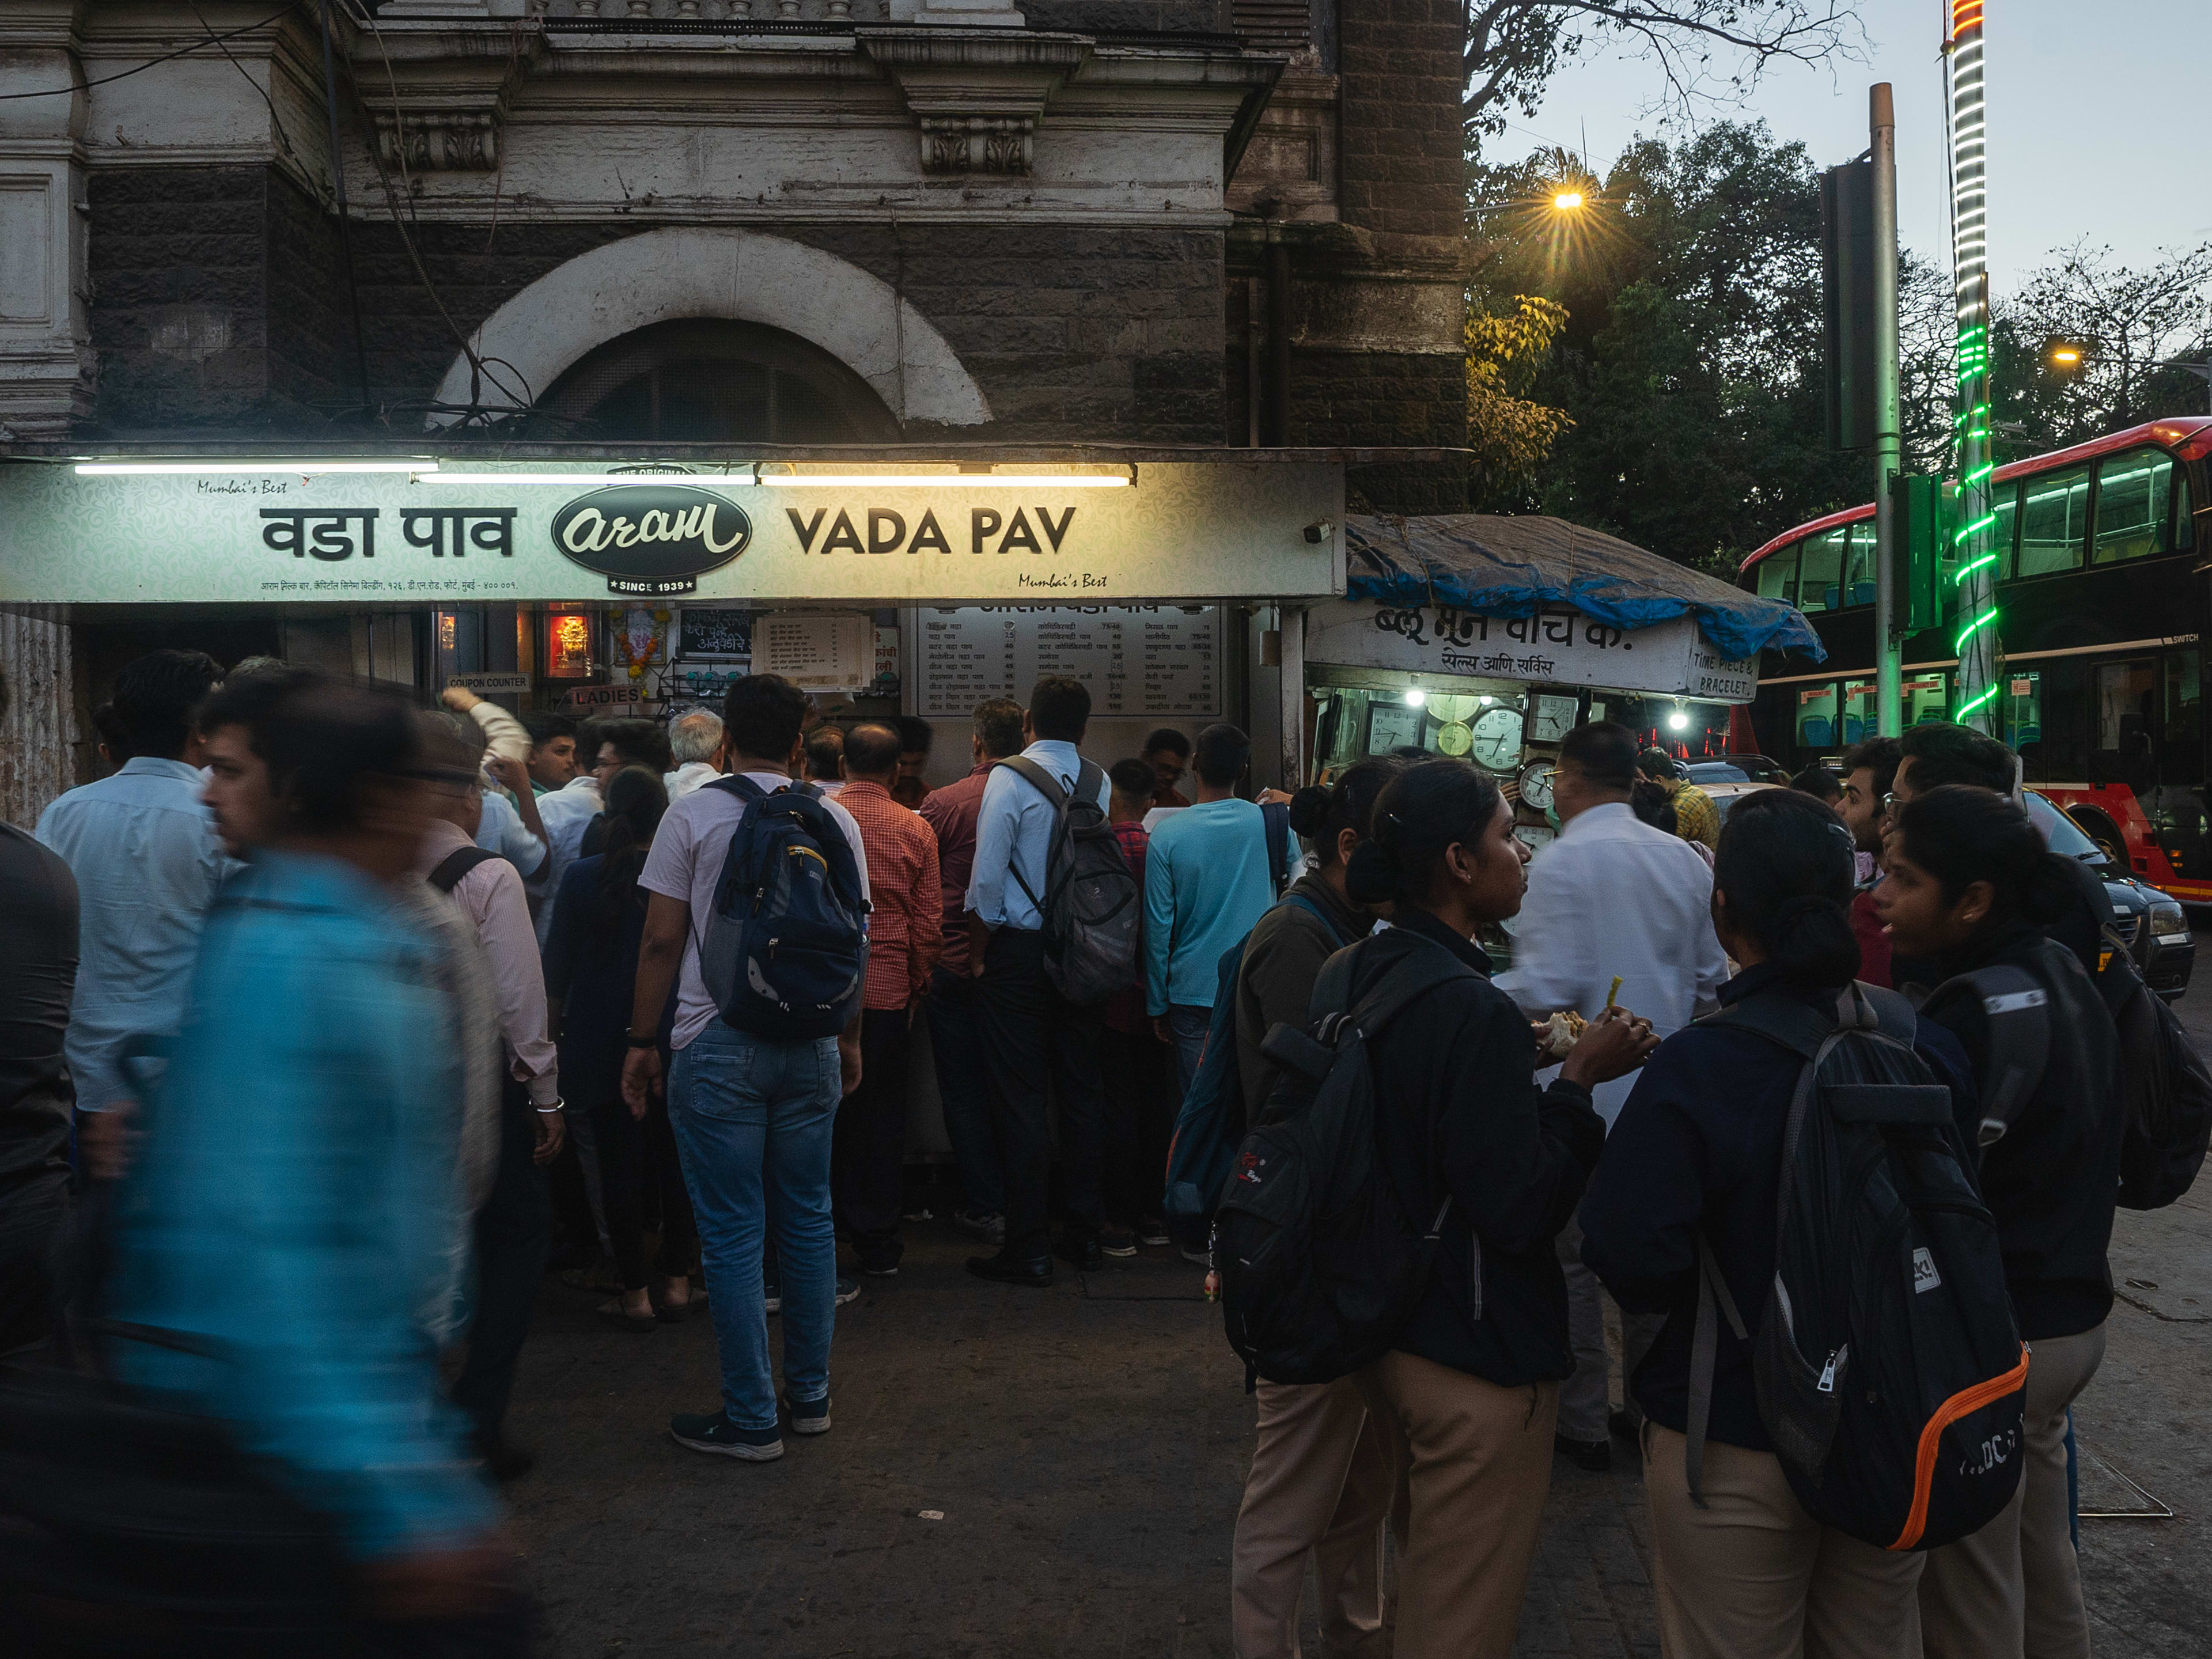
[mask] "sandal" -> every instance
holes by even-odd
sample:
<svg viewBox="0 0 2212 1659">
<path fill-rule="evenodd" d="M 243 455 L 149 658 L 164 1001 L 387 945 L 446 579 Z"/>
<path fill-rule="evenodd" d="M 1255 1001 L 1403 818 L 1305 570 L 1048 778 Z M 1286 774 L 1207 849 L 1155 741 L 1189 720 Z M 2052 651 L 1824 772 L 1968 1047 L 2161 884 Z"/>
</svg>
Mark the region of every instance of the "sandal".
<svg viewBox="0 0 2212 1659">
<path fill-rule="evenodd" d="M 608 1324 L 634 1334 L 641 1334 L 653 1331 L 659 1322 L 650 1313 L 641 1315 L 631 1314 L 618 1299 L 611 1303 L 601 1304 L 595 1310 L 597 1316 Z"/>
<path fill-rule="evenodd" d="M 655 1304 L 654 1311 L 655 1316 L 659 1322 L 672 1324 L 684 1322 L 689 1316 L 696 1303 L 701 1299 L 697 1287 L 687 1288 L 686 1299 L 681 1302 L 672 1302 L 664 1299 Z"/>
</svg>

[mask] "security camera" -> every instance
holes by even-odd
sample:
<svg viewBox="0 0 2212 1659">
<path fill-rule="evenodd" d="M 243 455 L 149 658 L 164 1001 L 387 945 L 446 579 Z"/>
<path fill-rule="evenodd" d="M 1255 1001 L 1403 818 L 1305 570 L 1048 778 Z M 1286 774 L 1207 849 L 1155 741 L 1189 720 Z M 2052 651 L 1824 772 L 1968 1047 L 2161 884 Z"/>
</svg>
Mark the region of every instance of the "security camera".
<svg viewBox="0 0 2212 1659">
<path fill-rule="evenodd" d="M 1304 539 L 1310 544 L 1317 544 L 1332 538 L 1335 526 L 1331 520 L 1322 520 L 1305 526 L 1304 532 Z"/>
</svg>

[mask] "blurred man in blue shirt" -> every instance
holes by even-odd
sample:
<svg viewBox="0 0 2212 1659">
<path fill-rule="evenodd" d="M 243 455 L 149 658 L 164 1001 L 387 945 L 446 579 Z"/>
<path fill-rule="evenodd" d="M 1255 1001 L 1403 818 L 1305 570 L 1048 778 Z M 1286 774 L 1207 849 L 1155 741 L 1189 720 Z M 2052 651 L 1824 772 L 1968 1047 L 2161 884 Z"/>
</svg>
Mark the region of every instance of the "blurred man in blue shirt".
<svg viewBox="0 0 2212 1659">
<path fill-rule="evenodd" d="M 994 1116 L 1006 1182 L 1006 1239 L 998 1255 L 969 1259 L 969 1272 L 995 1281 L 1043 1285 L 1053 1282 L 1047 1198 L 1051 1147 L 1046 1114 L 1046 1072 L 1049 1063 L 1060 1114 L 1060 1148 L 1066 1176 L 1067 1228 L 1060 1253 L 1083 1271 L 1102 1266 L 1101 1136 L 1107 1110 L 1099 1060 L 1103 1010 L 1073 1006 L 1056 994 L 1043 974 L 1042 899 L 1057 810 L 1042 792 L 1004 763 L 991 772 L 979 806 L 974 862 L 967 894 L 970 971 L 980 981 L 981 1025 Z M 1071 795 L 1085 780 L 1103 817 L 1111 793 L 1105 773 L 1079 753 L 1091 706 L 1088 690 L 1072 678 L 1047 677 L 1036 682 L 1025 720 L 1024 758 L 1041 767 Z"/>
<path fill-rule="evenodd" d="M 134 1036 L 176 1031 L 202 927 L 226 872 L 226 860 L 210 816 L 201 800 L 203 752 L 193 713 L 222 678 L 219 665 L 204 653 L 161 649 L 132 661 L 118 678 L 112 706 L 131 756 L 112 776 L 67 792 L 48 807 L 39 821 L 35 837 L 69 864 L 78 889 L 81 910 L 80 960 L 65 1042 L 79 1111 L 100 1112 L 128 1102 L 131 1091 L 119 1068 L 123 1047 Z"/>
<path fill-rule="evenodd" d="M 1236 798 L 1233 791 L 1249 764 L 1250 740 L 1235 726 L 1218 722 L 1200 732 L 1194 761 L 1197 793 L 1196 803 L 1166 817 L 1152 834 L 1146 865 L 1145 949 L 1146 1010 L 1155 1021 L 1157 1034 L 1175 1048 L 1180 1088 L 1188 1091 L 1197 1068 L 1211 1020 L 1222 954 L 1243 939 L 1275 898 L 1265 817 L 1260 805 Z"/>
<path fill-rule="evenodd" d="M 433 1612 L 433 1621 L 480 1620 L 507 1598 L 494 1540 L 495 1504 L 464 1452 L 465 1420 L 441 1398 L 434 1346 L 422 1317 L 447 1278 L 447 1246 L 464 1193 L 457 1155 L 465 1069 L 433 943 L 412 928 L 395 887 L 410 883 L 426 822 L 415 721 L 398 693 L 302 674 L 288 694 L 251 717 L 248 741 L 268 774 L 259 830 L 238 818 L 240 835 L 267 834 L 210 915 L 170 1066 L 147 1105 L 147 1140 L 120 1192 L 108 1311 L 120 1320 L 197 1337 L 210 1352 L 118 1342 L 115 1358 L 126 1379 L 175 1394 L 227 1425 L 242 1449 L 270 1457 L 303 1503 L 330 1520 L 371 1618 Z"/>
</svg>

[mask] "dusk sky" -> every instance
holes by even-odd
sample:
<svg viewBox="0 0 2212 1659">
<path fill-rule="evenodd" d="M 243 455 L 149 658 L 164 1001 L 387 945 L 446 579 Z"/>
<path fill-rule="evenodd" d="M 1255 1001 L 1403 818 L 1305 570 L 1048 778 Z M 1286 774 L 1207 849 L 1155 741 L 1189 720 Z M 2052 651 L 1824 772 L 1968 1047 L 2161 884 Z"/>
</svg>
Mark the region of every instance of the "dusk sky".
<svg viewBox="0 0 2212 1659">
<path fill-rule="evenodd" d="M 2212 238 L 2212 103 L 2205 79 L 2212 58 L 2212 0 L 1988 0 L 1990 268 L 2000 295 L 2057 248 L 2085 234 L 2131 264 L 2148 263 L 2160 246 L 2182 249 Z M 1779 137 L 1804 141 L 1820 167 L 1847 161 L 1867 147 L 1868 86 L 1883 79 L 1893 83 L 1897 105 L 1901 237 L 1905 246 L 1946 266 L 1949 259 L 1947 162 L 1942 131 L 1942 0 L 1860 0 L 1867 58 L 1816 70 L 1787 64 L 1771 70 L 1740 111 L 1715 107 L 1700 118 L 1762 117 Z M 1512 160 L 1547 142 L 1587 149 L 1599 175 L 1633 134 L 1659 131 L 1666 117 L 1650 108 L 1662 82 L 1652 64 L 1610 53 L 1571 64 L 1553 77 L 1544 107 L 1488 148 L 1493 159 Z"/>
</svg>

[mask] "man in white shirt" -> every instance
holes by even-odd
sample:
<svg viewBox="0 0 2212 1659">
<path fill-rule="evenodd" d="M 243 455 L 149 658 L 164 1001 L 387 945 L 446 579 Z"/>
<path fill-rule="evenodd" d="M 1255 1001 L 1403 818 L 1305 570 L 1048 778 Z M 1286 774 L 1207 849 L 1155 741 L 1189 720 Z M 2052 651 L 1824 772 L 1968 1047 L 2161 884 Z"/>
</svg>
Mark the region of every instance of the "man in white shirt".
<svg viewBox="0 0 2212 1659">
<path fill-rule="evenodd" d="M 641 1114 L 662 1079 L 658 1034 L 672 988 L 677 998 L 667 1090 L 670 1119 L 693 1201 L 722 1372 L 721 1409 L 672 1419 L 672 1437 L 691 1449 L 761 1462 L 783 1455 L 763 1285 L 764 1231 L 775 1219 L 784 1344 L 784 1406 L 794 1433 L 819 1434 L 830 1428 L 829 1360 L 838 1295 L 830 1185 L 833 1118 L 840 1099 L 860 1082 L 860 1008 L 843 1036 L 780 1041 L 726 1024 L 705 984 L 699 956 L 732 835 L 750 804 L 742 790 L 721 785 L 697 789 L 668 807 L 638 881 L 649 896 L 622 1087 L 632 1110 Z M 769 793 L 791 787 L 808 705 L 805 695 L 778 675 L 751 675 L 736 681 L 724 702 L 725 757 L 732 774 Z M 852 816 L 832 800 L 824 808 L 853 850 L 863 900 L 868 892 L 865 844 Z"/>
<path fill-rule="evenodd" d="M 497 1474 L 519 1474 L 528 1458 L 504 1443 L 501 1428 L 550 1241 L 551 1215 L 543 1166 L 558 1155 L 564 1137 L 556 1046 L 550 1034 L 544 977 L 520 874 L 510 862 L 473 844 L 483 809 L 482 753 L 472 728 L 465 734 L 447 715 L 420 717 L 431 820 L 422 843 L 416 868 L 431 886 L 447 894 L 470 923 L 489 968 L 507 1079 L 495 1176 L 476 1217 L 477 1292 L 466 1363 L 453 1384 L 453 1398 L 474 1420 L 478 1445 Z"/>
<path fill-rule="evenodd" d="M 36 826 L 35 837 L 70 866 L 80 898 L 80 957 L 64 1048 L 80 1114 L 128 1103 L 133 1089 L 122 1070 L 122 1052 L 133 1036 L 171 1035 L 179 1025 L 204 921 L 226 873 L 227 861 L 210 811 L 202 801 L 204 746 L 193 714 L 222 678 L 221 666 L 204 653 L 161 649 L 127 664 L 117 678 L 112 706 L 131 755 L 114 775 L 67 792 L 46 808 Z M 97 1143 L 106 1128 L 80 1120 L 80 1133 Z"/>
<path fill-rule="evenodd" d="M 669 740 L 675 767 L 663 777 L 668 799 L 672 804 L 721 774 L 717 761 L 723 744 L 724 726 L 719 714 L 700 708 L 680 716 L 670 726 Z"/>
<path fill-rule="evenodd" d="M 1636 737 L 1623 726 L 1606 720 L 1576 727 L 1561 744 L 1553 798 L 1562 824 L 1559 836 L 1533 860 L 1514 935 L 1514 965 L 1496 981 L 1534 1019 L 1570 1008 L 1591 1019 L 1604 1008 L 1618 975 L 1617 1003 L 1646 1019 L 1662 1039 L 1687 1024 L 1728 977 L 1727 962 L 1710 920 L 1712 873 L 1688 842 L 1638 820 L 1627 802 L 1639 775 Z M 1586 1469 L 1609 1467 L 1607 1359 L 1599 1285 L 1580 1258 L 1581 1230 L 1577 1221 L 1561 1232 L 1558 1246 L 1569 1292 L 1570 1332 L 1577 1369 L 1561 1389 L 1557 1440 L 1559 1449 Z M 1624 1316 L 1624 1345 L 1632 1372 L 1662 1320 Z M 1609 1127 L 1633 1086 L 1634 1073 L 1595 1088 L 1593 1103 Z"/>
</svg>

